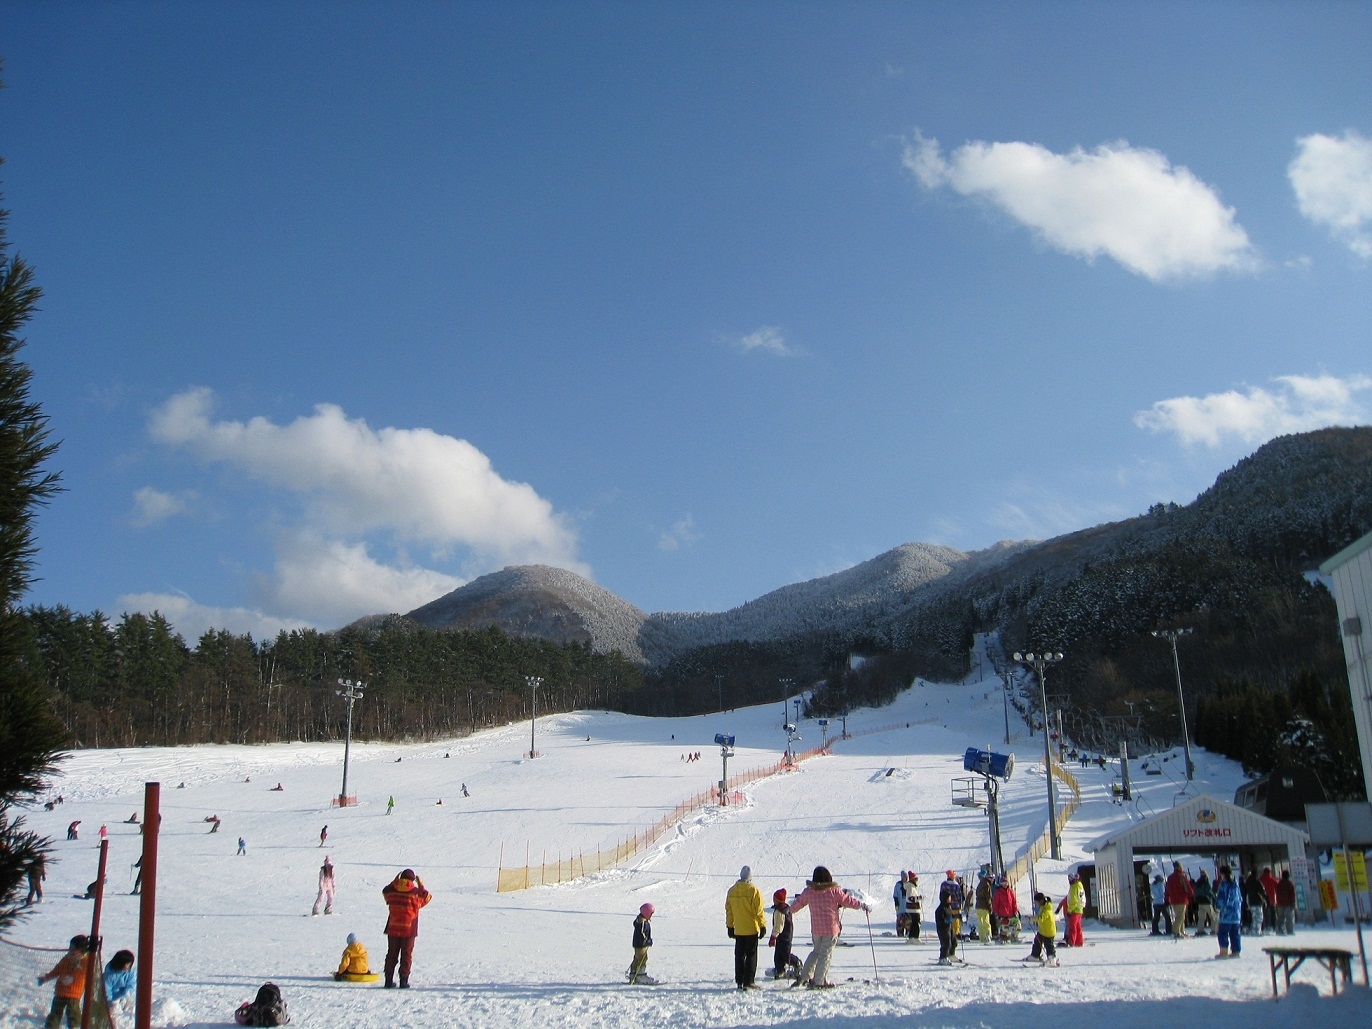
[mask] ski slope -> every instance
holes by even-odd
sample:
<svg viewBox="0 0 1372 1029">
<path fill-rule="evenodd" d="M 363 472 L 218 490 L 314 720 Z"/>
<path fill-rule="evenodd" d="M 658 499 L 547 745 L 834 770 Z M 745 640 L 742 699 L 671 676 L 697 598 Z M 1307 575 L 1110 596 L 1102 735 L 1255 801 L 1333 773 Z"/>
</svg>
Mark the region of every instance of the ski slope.
<svg viewBox="0 0 1372 1029">
<path fill-rule="evenodd" d="M 98 828 L 107 824 L 111 842 L 104 953 L 137 945 L 138 899 L 128 895 L 142 839 L 124 820 L 141 809 L 144 781 L 163 783 L 155 1026 L 222 1026 L 263 980 L 281 985 L 296 1025 L 364 1029 L 400 1026 L 854 1026 L 1016 1026 L 1050 1024 L 1285 1026 L 1309 1020 L 1372 1023 L 1366 990 L 1333 1000 L 1306 985 L 1274 1004 L 1260 940 L 1247 940 L 1242 960 L 1215 962 L 1212 938 L 1171 942 L 1088 922 L 1086 948 L 1062 950 L 1059 969 L 1021 966 L 1024 948 L 963 943 L 968 968 L 939 968 L 936 944 L 910 945 L 894 937 L 889 894 L 901 868 L 917 871 L 928 903 L 947 867 L 971 874 L 987 857 L 987 817 L 950 803 L 968 745 L 1007 750 L 999 679 L 954 684 L 917 683 L 888 708 L 855 712 L 831 754 L 744 788 L 741 804 L 698 811 L 632 860 L 577 881 L 496 894 L 497 869 L 616 844 L 720 777 L 717 731 L 738 737 L 730 773 L 774 763 L 785 744 L 780 703 L 694 718 L 648 719 L 595 711 L 550 716 L 537 723 L 538 759 L 527 760 L 528 722 L 446 742 L 352 745 L 349 780 L 357 807 L 330 808 L 341 780 L 341 743 L 75 752 L 54 787 L 67 801 L 53 812 L 31 811 L 29 824 L 57 840 L 45 901 L 8 938 L 32 946 L 58 946 L 89 927 L 91 903 L 73 899 L 96 874 Z M 871 920 L 850 911 L 830 976 L 841 989 L 811 992 L 763 982 L 763 991 L 741 994 L 732 987 L 732 943 L 724 935 L 724 895 L 745 862 L 767 898 L 779 886 L 798 893 L 816 863 L 828 866 L 840 884 L 879 899 Z M 403 867 L 414 867 L 435 899 L 422 913 L 410 991 L 332 982 L 348 932 L 357 933 L 379 969 L 384 953 L 382 887 Z M 1041 739 L 1013 721 L 1016 770 L 1000 796 L 1006 863 L 1041 832 L 1047 817 Z M 1083 804 L 1064 834 L 1064 862 L 1039 862 L 1037 884 L 1058 900 L 1083 843 L 1138 813 L 1110 802 L 1110 773 L 1082 770 Z M 40 1025 L 52 995 L 31 976 L 58 956 L 0 945 L 0 1027 Z M 626 987 L 632 917 L 645 900 L 657 907 L 649 972 L 664 981 L 656 987 Z M 1162 778 L 1133 773 L 1140 811 L 1165 811 L 1177 790 L 1178 758 Z M 1228 797 L 1244 778 L 1233 762 L 1197 752 L 1198 786 Z M 335 914 L 310 918 L 318 868 L 327 853 L 338 870 Z M 1356 950 L 1353 931 L 1321 928 L 1301 936 Z M 808 915 L 797 917 L 796 951 L 808 953 Z M 803 721 L 804 747 L 820 741 L 816 723 Z M 223 821 L 216 835 L 203 820 L 214 813 Z M 79 817 L 81 840 L 62 838 Z"/>
</svg>

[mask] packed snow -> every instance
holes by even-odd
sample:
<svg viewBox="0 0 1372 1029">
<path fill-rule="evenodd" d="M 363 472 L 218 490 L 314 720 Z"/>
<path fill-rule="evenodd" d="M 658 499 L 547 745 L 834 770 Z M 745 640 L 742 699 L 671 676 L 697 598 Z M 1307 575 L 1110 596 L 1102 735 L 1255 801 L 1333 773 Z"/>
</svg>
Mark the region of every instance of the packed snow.
<svg viewBox="0 0 1372 1029">
<path fill-rule="evenodd" d="M 925 899 L 927 941 L 937 885 L 948 867 L 970 876 L 988 859 L 987 816 L 951 803 L 967 746 L 1014 751 L 1018 763 L 1000 798 L 1006 864 L 1041 833 L 1047 815 L 1041 740 L 1015 721 L 1006 746 L 1000 682 L 992 679 L 947 685 L 919 682 L 887 708 L 854 712 L 833 752 L 741 789 L 741 804 L 700 809 L 628 862 L 568 883 L 497 894 L 497 868 L 556 860 L 618 843 L 720 778 L 719 732 L 737 736 L 730 774 L 774 763 L 785 745 L 781 703 L 691 718 L 652 719 L 583 711 L 538 720 L 536 759 L 528 760 L 528 722 L 449 741 L 352 745 L 348 784 L 358 806 L 331 808 L 342 775 L 342 743 L 74 752 L 53 787 L 65 804 L 28 813 L 29 825 L 57 839 L 44 899 L 7 939 L 31 947 L 57 947 L 90 927 L 91 903 L 75 898 L 96 875 L 99 826 L 111 833 L 103 954 L 137 946 L 138 898 L 129 894 L 142 839 L 126 818 L 142 810 L 144 782 L 162 783 L 154 1026 L 223 1026 L 265 980 L 281 985 L 295 1025 L 380 1029 L 397 1026 L 633 1027 L 1110 1025 L 1114 1029 L 1182 1024 L 1222 1027 L 1372 1023 L 1372 1003 L 1361 985 L 1334 999 L 1319 967 L 1302 968 L 1290 994 L 1274 1002 L 1262 940 L 1246 939 L 1241 960 L 1217 961 L 1212 937 L 1173 941 L 1088 921 L 1085 948 L 1060 949 L 1060 969 L 1020 963 L 1029 946 L 961 944 L 966 967 L 939 967 L 936 941 L 910 944 L 895 937 L 890 892 L 902 868 L 918 872 Z M 745 863 L 767 899 L 777 887 L 797 894 L 816 864 L 825 864 L 840 884 L 879 899 L 871 918 L 849 910 L 830 975 L 833 991 L 793 990 L 760 976 L 761 992 L 736 991 L 723 897 Z M 1084 801 L 1064 833 L 1064 862 L 1039 861 L 1036 884 L 1058 901 L 1084 843 L 1126 820 L 1169 808 L 1180 789 L 1181 760 L 1173 753 L 1161 778 L 1133 770 L 1137 807 L 1111 802 L 1112 770 L 1080 770 Z M 385 955 L 383 887 L 405 866 L 416 870 L 435 899 L 421 914 L 411 990 L 332 981 L 348 932 L 357 933 L 378 970 Z M 0 1027 L 40 1025 L 52 998 L 33 978 L 60 955 L 0 943 Z M 656 907 L 648 971 L 660 985 L 627 986 L 633 916 L 645 900 Z M 1227 798 L 1244 778 L 1236 764 L 1199 751 L 1197 788 Z M 310 917 L 319 866 L 327 854 L 338 870 L 335 914 Z M 1295 942 L 1336 946 L 1358 950 L 1352 928 L 1301 927 Z M 796 950 L 803 959 L 809 948 L 808 915 L 796 918 Z M 816 722 L 801 721 L 805 747 L 821 741 Z M 1021 912 L 1029 913 L 1030 885 L 1019 883 Z M 81 819 L 79 841 L 64 839 L 71 820 Z M 764 940 L 759 969 L 771 963 Z"/>
</svg>

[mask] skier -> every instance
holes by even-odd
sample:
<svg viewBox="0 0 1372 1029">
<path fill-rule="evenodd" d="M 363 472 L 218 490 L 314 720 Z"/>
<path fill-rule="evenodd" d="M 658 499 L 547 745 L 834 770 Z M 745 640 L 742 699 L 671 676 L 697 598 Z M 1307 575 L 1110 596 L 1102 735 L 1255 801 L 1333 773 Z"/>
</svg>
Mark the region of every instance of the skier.
<svg viewBox="0 0 1372 1029">
<path fill-rule="evenodd" d="M 893 900 L 896 916 L 896 936 L 905 937 L 907 930 L 908 913 L 906 894 L 906 886 L 909 874 L 902 870 L 893 890 Z"/>
<path fill-rule="evenodd" d="M 1072 947 L 1080 947 L 1084 945 L 1084 939 L 1082 931 L 1082 921 L 1085 908 L 1085 888 L 1078 873 L 1074 873 L 1068 877 L 1070 884 L 1068 892 L 1057 909 L 1064 912 L 1066 921 L 1064 945 Z"/>
<path fill-rule="evenodd" d="M 809 988 L 828 988 L 833 985 L 826 980 L 833 950 L 841 928 L 840 908 L 860 909 L 870 913 L 871 906 L 837 888 L 830 872 L 825 866 L 816 866 L 806 887 L 791 906 L 792 915 L 809 906 L 812 933 L 813 949 L 805 961 L 801 975 L 793 984 L 793 988 L 803 983 Z"/>
<path fill-rule="evenodd" d="M 1037 915 L 1037 931 L 1030 955 L 1025 960 L 1036 960 L 1043 966 L 1059 967 L 1060 963 L 1056 955 L 1055 943 L 1057 927 L 1055 914 L 1051 898 L 1044 894 L 1040 893 L 1035 895 L 1035 901 L 1038 906 Z"/>
<path fill-rule="evenodd" d="M 384 968 L 384 987 L 392 988 L 396 987 L 395 972 L 399 965 L 399 987 L 408 989 L 414 942 L 417 936 L 420 910 L 432 900 L 432 896 L 423 886 L 413 869 L 406 868 L 381 891 L 388 908 L 388 917 L 384 931 L 388 941 L 388 945 Z"/>
<path fill-rule="evenodd" d="M 238 843 L 237 856 L 246 856 L 246 839 L 240 836 L 238 839 Z"/>
<path fill-rule="evenodd" d="M 327 837 L 328 826 L 324 825 L 320 833 L 320 841 L 319 846 L 322 848 L 325 844 Z"/>
<path fill-rule="evenodd" d="M 1219 883 L 1216 890 L 1216 904 L 1218 911 L 1218 923 L 1217 934 L 1220 949 L 1217 957 L 1239 957 L 1241 950 L 1241 924 L 1243 901 L 1241 890 L 1233 878 L 1231 870 L 1228 865 L 1221 865 L 1219 872 Z"/>
<path fill-rule="evenodd" d="M 395 805 L 395 798 L 393 796 L 389 796 L 386 810 L 386 814 L 390 815 Z"/>
<path fill-rule="evenodd" d="M 466 786 L 464 782 L 461 786 L 461 793 L 464 798 L 469 797 L 470 795 Z"/>
<path fill-rule="evenodd" d="M 1165 888 L 1165 899 L 1171 914 L 1173 939 L 1186 939 L 1185 926 L 1187 908 L 1194 895 L 1194 891 L 1180 861 L 1174 861 L 1173 871 L 1168 877 Z"/>
<path fill-rule="evenodd" d="M 992 914 L 993 883 L 988 869 L 984 868 L 979 871 L 978 883 L 975 892 L 975 915 L 977 922 L 978 939 L 985 945 L 990 945 L 992 936 L 991 918 Z"/>
<path fill-rule="evenodd" d="M 739 879 L 730 889 L 726 897 L 726 928 L 728 936 L 734 940 L 736 985 L 739 990 L 755 989 L 759 988 L 755 982 L 757 959 L 757 948 L 759 940 L 767 935 L 767 925 L 761 892 L 751 881 L 751 867 L 745 864 L 740 870 Z"/>
<path fill-rule="evenodd" d="M 953 901 L 952 907 L 955 913 L 952 929 L 954 937 L 959 935 L 961 927 L 961 915 L 964 902 L 963 887 L 954 870 L 949 868 L 946 872 L 946 880 L 939 885 L 939 907 L 943 908 L 945 899 L 950 896 Z"/>
<path fill-rule="evenodd" d="M 959 912 L 952 894 L 945 891 L 934 915 L 934 923 L 940 946 L 938 966 L 950 966 L 961 961 L 957 956 L 958 935 L 955 928 L 959 921 Z"/>
<path fill-rule="evenodd" d="M 794 921 L 790 907 L 787 903 L 787 891 L 783 888 L 774 892 L 773 899 L 771 935 L 767 944 L 774 948 L 774 959 L 772 977 L 778 979 L 786 978 L 790 973 L 793 964 L 799 966 L 799 961 L 792 956 L 792 945 L 794 929 Z"/>
<path fill-rule="evenodd" d="M 648 961 L 648 951 L 653 944 L 650 921 L 655 911 L 654 905 L 645 902 L 640 908 L 637 916 L 633 922 L 633 935 L 632 940 L 633 956 L 627 973 L 629 984 L 636 984 L 641 980 L 648 984 L 652 984 L 651 978 L 646 976 L 646 968 Z"/>
<path fill-rule="evenodd" d="M 327 855 L 318 873 L 318 891 L 311 914 L 315 916 L 319 915 L 321 902 L 324 906 L 324 915 L 331 915 L 334 901 L 335 885 L 334 867 Z"/>
</svg>

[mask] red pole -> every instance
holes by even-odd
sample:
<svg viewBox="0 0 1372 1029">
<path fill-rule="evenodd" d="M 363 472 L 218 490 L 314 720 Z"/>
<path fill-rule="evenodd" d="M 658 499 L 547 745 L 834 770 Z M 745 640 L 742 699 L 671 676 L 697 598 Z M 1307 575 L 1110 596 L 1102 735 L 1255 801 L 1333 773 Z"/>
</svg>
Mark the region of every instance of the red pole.
<svg viewBox="0 0 1372 1029">
<path fill-rule="evenodd" d="M 154 968 L 155 910 L 156 904 L 158 841 L 160 826 L 160 783 L 148 781 L 145 785 L 145 799 L 143 845 L 140 868 L 141 882 L 135 1014 L 135 1029 L 151 1029 L 151 1018 Z"/>
<path fill-rule="evenodd" d="M 99 937 L 108 850 L 108 840 L 103 838 L 100 842 L 97 880 L 95 884 L 95 892 L 91 931 L 89 938 L 81 1022 L 82 1029 L 89 1029 L 92 1003 L 94 996 L 95 977 L 101 972 L 98 961 L 99 949 Z"/>
</svg>

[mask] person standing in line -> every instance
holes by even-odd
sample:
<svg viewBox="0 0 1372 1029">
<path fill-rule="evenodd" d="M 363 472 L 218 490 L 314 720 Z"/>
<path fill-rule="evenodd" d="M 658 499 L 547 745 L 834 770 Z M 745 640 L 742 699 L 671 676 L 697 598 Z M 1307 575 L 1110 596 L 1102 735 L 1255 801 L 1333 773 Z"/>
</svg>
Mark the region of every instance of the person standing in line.
<svg viewBox="0 0 1372 1029">
<path fill-rule="evenodd" d="M 1249 873 L 1242 885 L 1243 900 L 1251 919 L 1250 931 L 1252 935 L 1257 936 L 1262 934 L 1264 927 L 1263 921 L 1266 896 L 1255 869 L 1251 867 Z"/>
<path fill-rule="evenodd" d="M 905 937 L 907 930 L 907 904 L 905 887 L 908 881 L 908 873 L 902 870 L 893 891 L 893 901 L 896 917 L 896 936 Z"/>
<path fill-rule="evenodd" d="M 1151 935 L 1170 935 L 1172 931 L 1171 912 L 1166 900 L 1166 886 L 1162 874 L 1156 873 L 1150 886 L 1151 900 L 1153 910 Z M 1164 920 L 1165 931 L 1160 932 L 1158 925 L 1160 918 Z"/>
<path fill-rule="evenodd" d="M 636 984 L 642 976 L 646 978 L 646 969 L 648 961 L 648 952 L 653 944 L 650 920 L 655 912 L 654 904 L 645 903 L 640 906 L 638 914 L 633 923 L 633 935 L 632 940 L 633 956 L 627 973 L 629 984 Z"/>
<path fill-rule="evenodd" d="M 1264 919 L 1263 930 L 1264 934 L 1277 932 L 1276 910 L 1277 902 L 1276 890 L 1278 882 L 1270 866 L 1264 868 L 1259 880 L 1264 896 Z"/>
<path fill-rule="evenodd" d="M 914 871 L 907 871 L 906 900 L 908 931 L 907 941 L 918 942 L 920 937 L 922 914 L 922 897 L 919 891 L 918 877 Z"/>
<path fill-rule="evenodd" d="M 991 925 L 993 890 L 993 882 L 987 869 L 981 869 L 975 893 L 975 915 L 977 922 L 978 939 L 985 945 L 990 945 L 992 934 Z"/>
<path fill-rule="evenodd" d="M 737 988 L 741 990 L 759 988 L 755 982 L 757 962 L 757 949 L 759 940 L 767 936 L 767 925 L 761 891 L 751 882 L 751 866 L 743 865 L 738 880 L 726 894 L 726 931 L 734 941 L 735 955 L 735 979 Z"/>
<path fill-rule="evenodd" d="M 389 943 L 384 968 L 384 987 L 391 988 L 396 987 L 395 974 L 398 963 L 400 988 L 409 988 L 414 943 L 418 933 L 419 911 L 433 899 L 412 869 L 406 868 L 381 891 L 388 907 L 388 917 L 384 931 Z"/>
<path fill-rule="evenodd" d="M 939 907 L 943 907 L 945 898 L 949 896 L 953 897 L 953 906 L 956 916 L 952 929 L 955 937 L 960 934 L 962 909 L 964 904 L 963 887 L 961 881 L 957 878 L 955 870 L 947 869 L 945 881 L 940 884 L 938 893 Z"/>
<path fill-rule="evenodd" d="M 1214 889 L 1206 871 L 1202 870 L 1194 886 L 1196 909 L 1196 936 L 1202 936 L 1218 932 L 1218 919 L 1214 903 Z"/>
<path fill-rule="evenodd" d="M 67 952 L 50 971 L 37 978 L 40 986 L 51 980 L 56 980 L 54 999 L 45 1023 L 45 1029 L 59 1029 L 64 1015 L 69 1029 L 76 1029 L 82 1022 L 82 1003 L 85 992 L 87 965 L 90 959 L 88 936 L 78 935 L 71 938 Z"/>
<path fill-rule="evenodd" d="M 1185 921 L 1188 906 L 1194 896 L 1194 891 L 1180 861 L 1174 861 L 1174 869 L 1166 881 L 1165 898 L 1171 913 L 1173 939 L 1185 939 Z"/>
<path fill-rule="evenodd" d="M 1296 889 L 1289 870 L 1283 870 L 1281 879 L 1276 886 L 1276 930 L 1279 935 L 1294 935 L 1295 925 Z"/>
<path fill-rule="evenodd" d="M 1072 947 L 1084 946 L 1082 923 L 1086 902 L 1084 885 L 1081 881 L 1079 873 L 1073 873 L 1069 878 L 1069 890 L 1058 908 L 1064 912 L 1066 921 L 1064 945 Z"/>
<path fill-rule="evenodd" d="M 938 966 L 952 966 L 957 960 L 956 953 L 958 938 L 956 927 L 958 920 L 958 912 L 952 894 L 945 892 L 939 905 L 935 912 L 934 921 L 940 947 Z"/>
<path fill-rule="evenodd" d="M 334 867 L 327 855 L 318 873 L 318 892 L 311 912 L 312 916 L 320 915 L 320 908 L 322 902 L 325 915 L 331 915 L 335 894 L 335 880 Z"/>
<path fill-rule="evenodd" d="M 1218 919 L 1217 932 L 1219 947 L 1218 957 L 1239 957 L 1241 950 L 1241 923 L 1243 907 L 1243 900 L 1240 888 L 1233 878 L 1231 869 L 1226 865 L 1221 865 L 1219 872 L 1219 881 L 1216 891 L 1216 903 Z"/>
<path fill-rule="evenodd" d="M 811 988 L 828 988 L 832 986 L 827 977 L 834 947 L 841 928 L 840 909 L 846 908 L 870 911 L 872 907 L 838 888 L 826 866 L 816 866 L 805 888 L 791 906 L 792 915 L 809 906 L 813 948 L 806 960 L 800 977 L 793 983 L 793 987 L 804 984 Z"/>
</svg>

